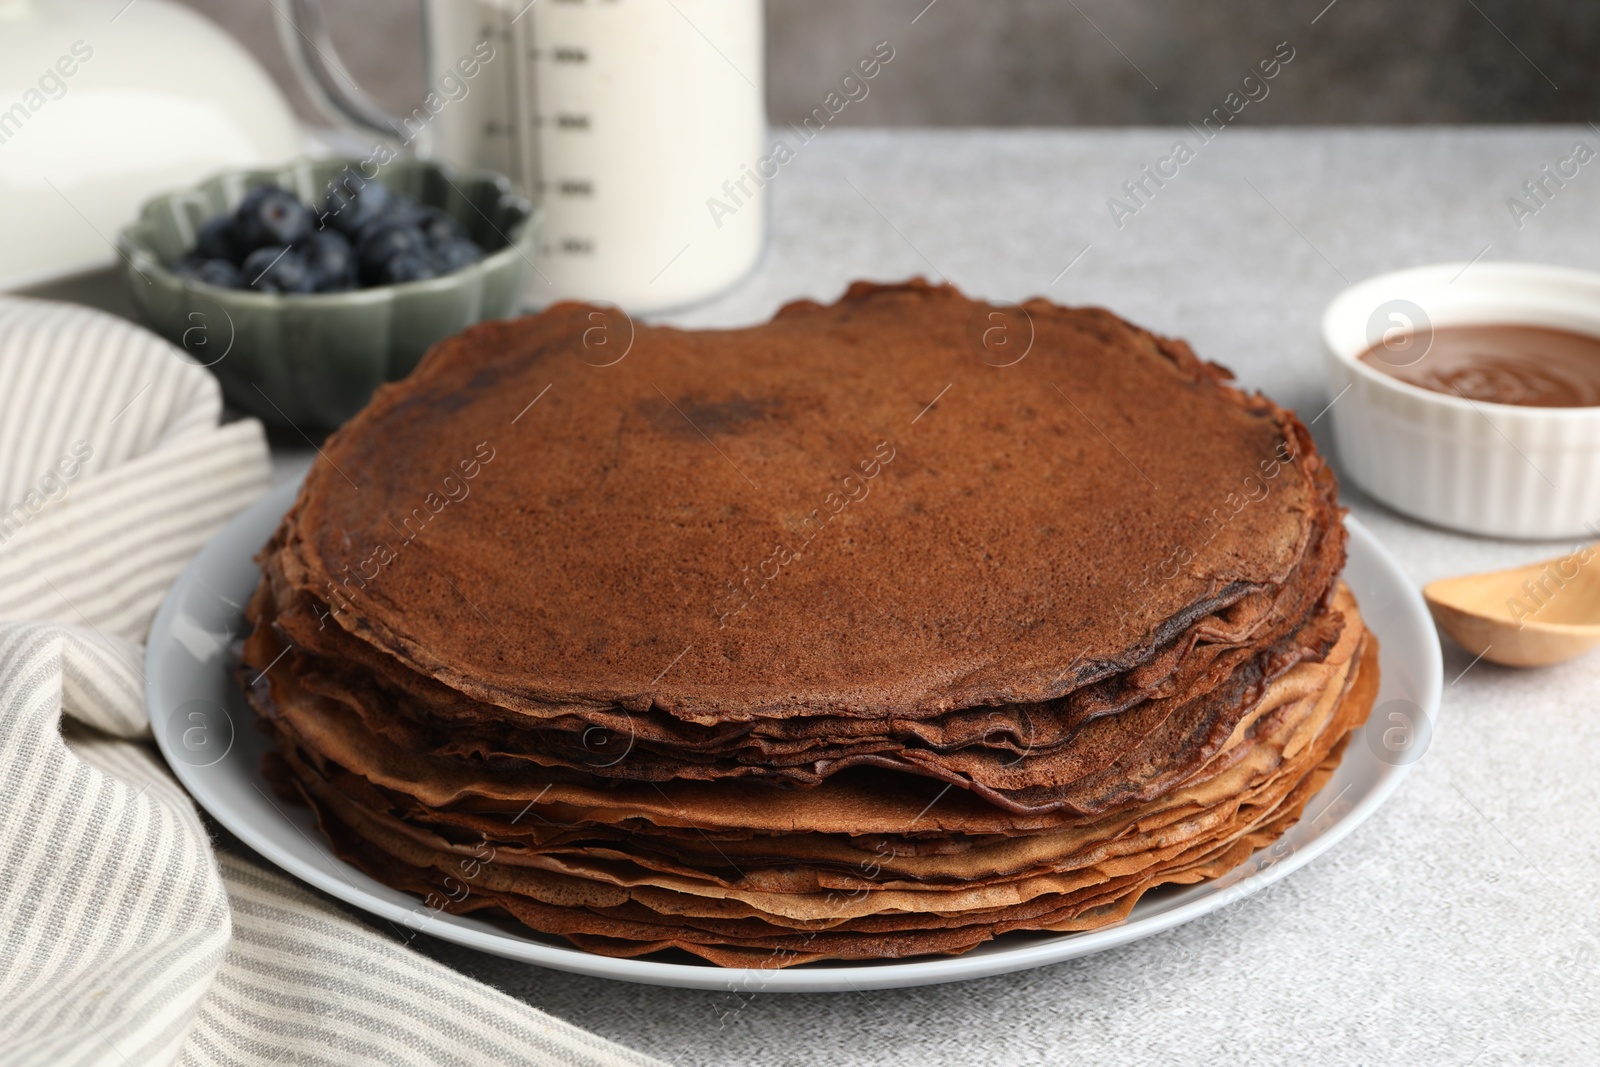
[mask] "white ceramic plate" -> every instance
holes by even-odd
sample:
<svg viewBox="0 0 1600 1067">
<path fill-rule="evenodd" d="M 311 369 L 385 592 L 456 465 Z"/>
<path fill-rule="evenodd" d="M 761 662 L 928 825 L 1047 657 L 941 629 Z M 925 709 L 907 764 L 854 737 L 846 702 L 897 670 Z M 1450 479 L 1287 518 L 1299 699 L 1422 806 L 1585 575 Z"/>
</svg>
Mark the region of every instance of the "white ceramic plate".
<svg viewBox="0 0 1600 1067">
<path fill-rule="evenodd" d="M 753 991 L 843 991 L 933 984 L 1026 969 L 1123 945 L 1224 907 L 1298 869 L 1343 839 L 1393 792 L 1413 761 L 1426 750 L 1441 693 L 1441 659 L 1435 632 L 1419 593 L 1368 530 L 1352 519 L 1347 577 L 1381 646 L 1382 687 L 1367 729 L 1351 741 L 1339 771 L 1288 834 L 1218 880 L 1148 893 L 1124 923 L 1075 934 L 1008 934 L 962 956 L 845 964 L 810 964 L 782 970 L 733 970 L 687 960 L 692 957 L 621 959 L 595 955 L 505 922 L 431 911 L 416 898 L 381 884 L 336 857 L 318 832 L 308 809 L 279 802 L 260 774 L 260 758 L 267 746 L 232 675 L 230 644 L 246 631 L 241 609 L 260 578 L 254 557 L 292 501 L 296 486 L 282 485 L 238 517 L 200 552 L 175 583 L 154 622 L 147 651 L 147 698 L 156 739 L 175 774 L 216 820 L 269 861 L 333 896 L 399 925 L 491 953 L 561 970 L 636 982 L 690 988 Z"/>
</svg>

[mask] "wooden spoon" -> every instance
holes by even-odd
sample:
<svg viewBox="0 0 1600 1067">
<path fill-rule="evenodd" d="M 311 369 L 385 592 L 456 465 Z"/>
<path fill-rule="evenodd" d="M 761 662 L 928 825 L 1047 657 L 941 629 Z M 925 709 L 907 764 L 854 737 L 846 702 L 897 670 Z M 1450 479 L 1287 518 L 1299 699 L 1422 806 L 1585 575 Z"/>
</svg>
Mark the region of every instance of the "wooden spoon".
<svg viewBox="0 0 1600 1067">
<path fill-rule="evenodd" d="M 1437 625 L 1470 653 L 1500 664 L 1523 667 L 1549 665 L 1573 658 L 1600 644 L 1600 545 L 1591 545 L 1559 558 L 1512 569 L 1436 580 L 1424 587 L 1423 594 Z"/>
</svg>

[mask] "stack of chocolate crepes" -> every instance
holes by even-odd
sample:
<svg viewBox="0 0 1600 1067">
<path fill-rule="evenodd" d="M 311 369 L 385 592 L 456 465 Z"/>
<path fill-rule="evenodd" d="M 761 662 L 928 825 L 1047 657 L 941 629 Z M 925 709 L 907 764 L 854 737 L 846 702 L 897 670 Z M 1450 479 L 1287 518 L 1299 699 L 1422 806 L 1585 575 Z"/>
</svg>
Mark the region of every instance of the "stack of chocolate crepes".
<svg viewBox="0 0 1600 1067">
<path fill-rule="evenodd" d="M 950 287 L 855 285 L 838 304 L 793 303 L 760 327 L 712 332 L 634 325 L 618 312 L 568 303 L 522 320 L 481 325 L 444 342 L 331 439 L 266 551 L 240 677 L 276 746 L 267 770 L 281 788 L 311 804 L 338 852 L 376 877 L 454 912 L 486 910 L 607 955 L 682 949 L 720 965 L 760 966 L 961 952 L 1011 930 L 1077 931 L 1119 922 L 1150 887 L 1220 876 L 1289 828 L 1330 774 L 1377 691 L 1376 648 L 1340 575 L 1345 539 L 1332 476 L 1294 414 L 1227 385 L 1228 372 L 1103 310 L 974 303 Z"/>
</svg>

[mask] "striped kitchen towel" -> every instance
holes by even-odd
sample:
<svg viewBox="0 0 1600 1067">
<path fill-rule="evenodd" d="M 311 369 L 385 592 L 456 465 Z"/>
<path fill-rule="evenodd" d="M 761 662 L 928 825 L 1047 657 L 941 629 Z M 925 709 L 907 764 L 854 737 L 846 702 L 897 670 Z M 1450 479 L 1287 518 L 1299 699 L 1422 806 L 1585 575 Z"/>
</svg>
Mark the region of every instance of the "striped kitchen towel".
<svg viewBox="0 0 1600 1067">
<path fill-rule="evenodd" d="M 302 887 L 237 855 L 216 854 L 191 802 L 153 750 L 144 703 L 142 642 L 164 592 L 199 546 L 270 483 L 269 458 L 259 423 L 219 424 L 221 401 L 215 378 L 173 346 L 122 319 L 69 305 L 0 297 L 0 1063 L 52 1065 L 239 1064 L 648 1064 L 649 1060 L 474 982 L 368 928 Z"/>
</svg>

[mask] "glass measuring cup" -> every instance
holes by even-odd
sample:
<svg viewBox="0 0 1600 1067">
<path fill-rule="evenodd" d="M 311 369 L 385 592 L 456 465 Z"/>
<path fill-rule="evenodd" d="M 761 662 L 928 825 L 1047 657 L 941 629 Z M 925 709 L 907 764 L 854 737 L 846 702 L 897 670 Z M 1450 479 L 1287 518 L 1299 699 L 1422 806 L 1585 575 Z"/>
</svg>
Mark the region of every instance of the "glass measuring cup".
<svg viewBox="0 0 1600 1067">
<path fill-rule="evenodd" d="M 467 169 L 484 167 L 505 173 L 544 208 L 544 232 L 528 298 L 535 306 L 570 298 L 610 301 L 634 311 L 651 311 L 704 299 L 736 281 L 758 258 L 765 233 L 765 184 L 755 172 L 765 133 L 761 2 L 750 0 L 421 0 L 428 92 L 410 115 L 390 115 L 357 86 L 338 64 L 318 0 L 291 0 L 279 28 L 297 71 L 313 99 L 341 124 L 382 138 L 368 172 L 398 149 Z"/>
</svg>

